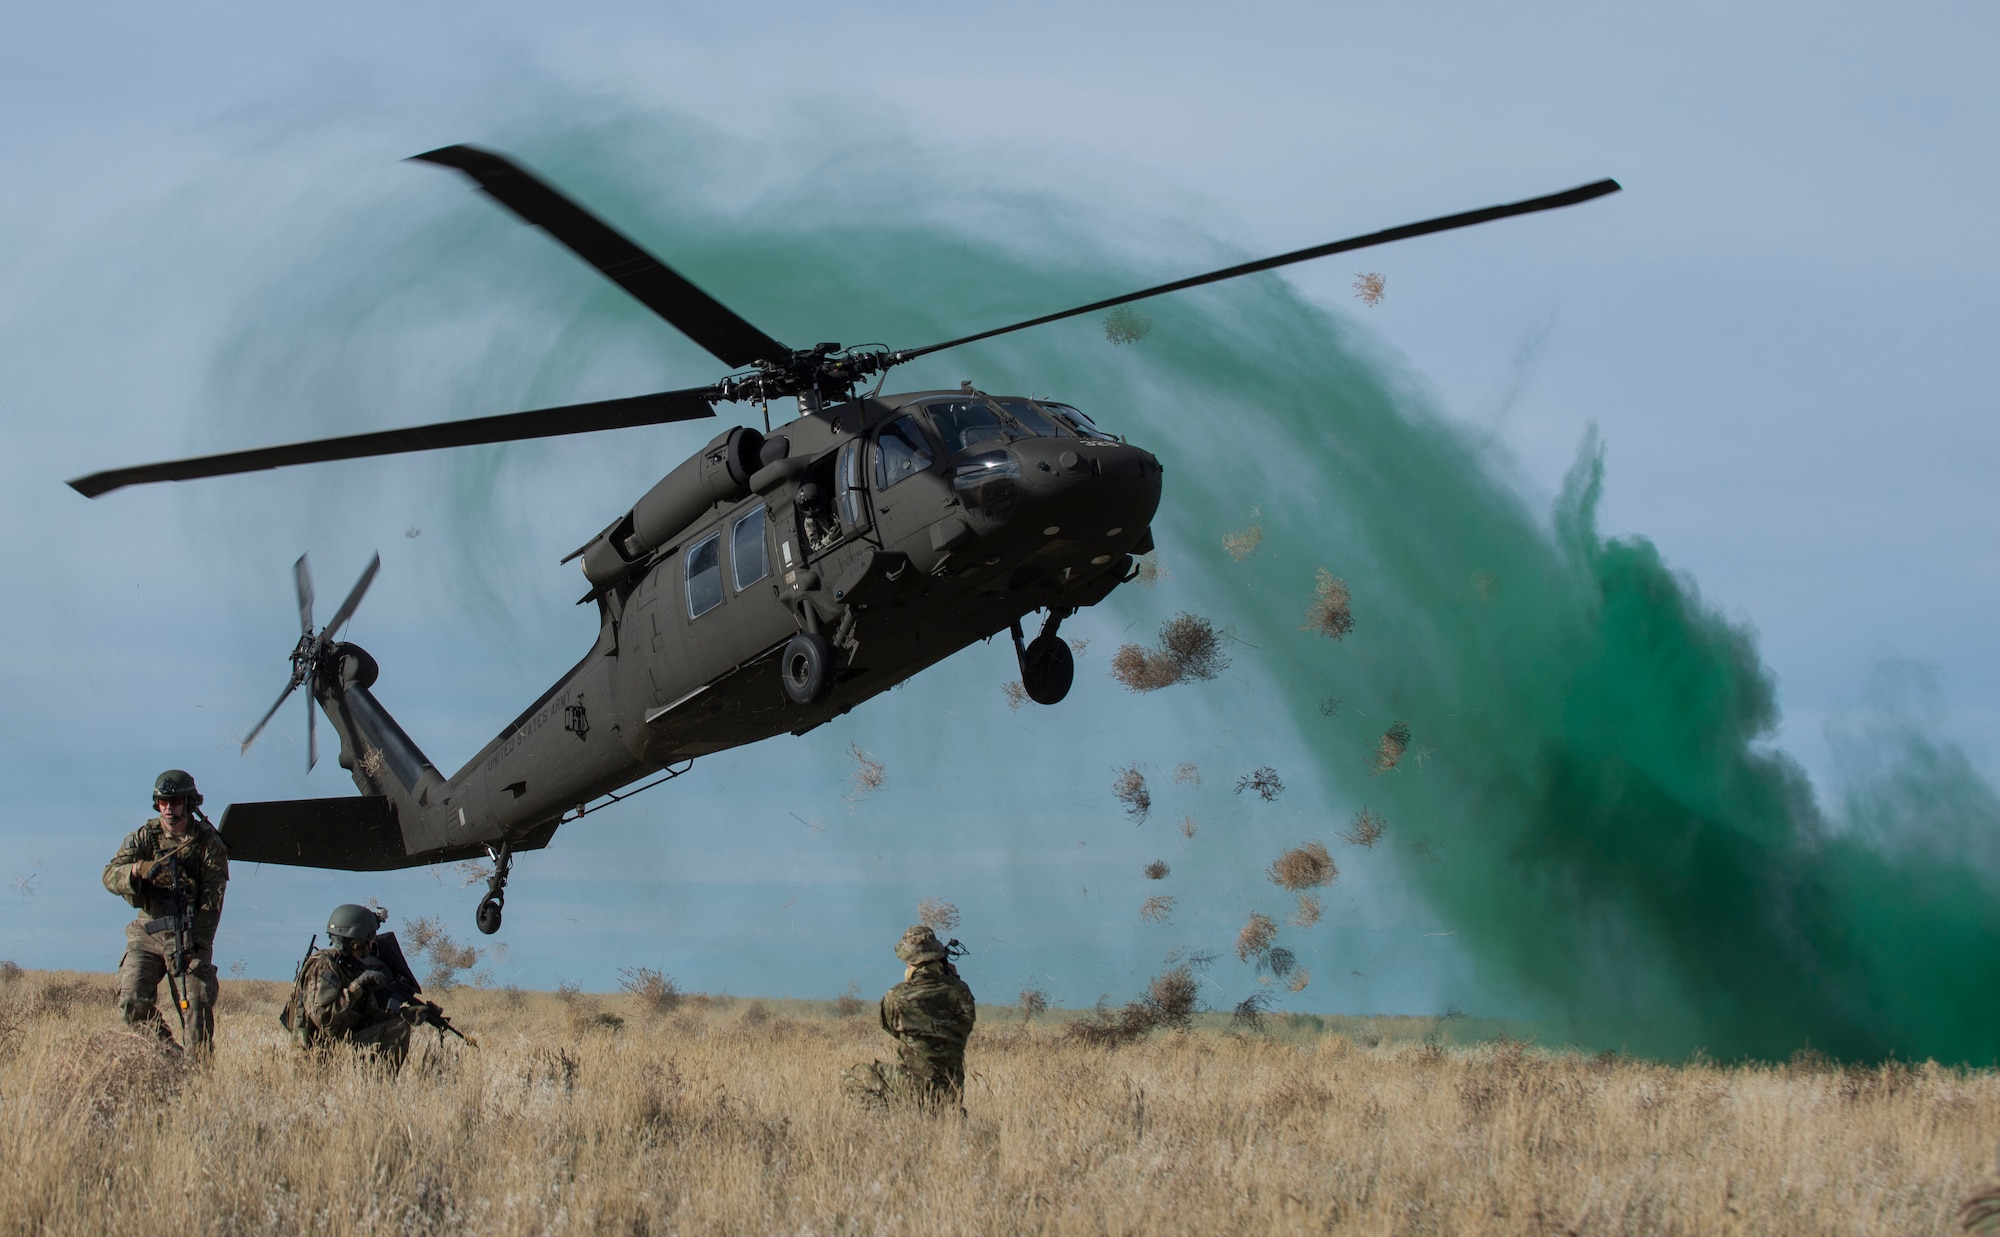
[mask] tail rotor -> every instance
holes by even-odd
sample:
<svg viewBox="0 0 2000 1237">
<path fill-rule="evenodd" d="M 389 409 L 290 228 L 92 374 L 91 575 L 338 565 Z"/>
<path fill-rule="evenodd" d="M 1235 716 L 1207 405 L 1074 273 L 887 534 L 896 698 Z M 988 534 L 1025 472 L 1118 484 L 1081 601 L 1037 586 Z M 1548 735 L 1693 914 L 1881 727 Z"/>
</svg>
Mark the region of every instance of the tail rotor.
<svg viewBox="0 0 2000 1237">
<path fill-rule="evenodd" d="M 334 646 L 336 633 L 352 616 L 380 568 L 379 552 L 371 560 L 329 623 L 315 633 L 312 618 L 315 597 L 308 557 L 304 554 L 294 563 L 294 578 L 300 617 L 301 635 L 290 655 L 292 670 L 289 681 L 271 707 L 241 741 L 241 751 L 246 754 L 252 744 L 293 691 L 314 679 Z M 308 744 L 308 772 L 317 764 L 316 716 L 310 692 L 306 700 Z"/>
</svg>

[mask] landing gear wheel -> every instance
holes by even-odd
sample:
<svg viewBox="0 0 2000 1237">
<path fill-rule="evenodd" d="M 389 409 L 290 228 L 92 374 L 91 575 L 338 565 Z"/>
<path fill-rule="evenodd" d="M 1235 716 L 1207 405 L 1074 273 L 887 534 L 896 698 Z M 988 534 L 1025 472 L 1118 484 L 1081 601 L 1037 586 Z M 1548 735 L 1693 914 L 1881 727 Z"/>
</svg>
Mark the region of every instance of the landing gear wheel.
<svg viewBox="0 0 2000 1237">
<path fill-rule="evenodd" d="M 787 643 L 781 657 L 781 675 L 786 696 L 796 704 L 811 704 L 824 698 L 832 686 L 834 662 L 832 648 L 824 636 L 816 633 L 800 633 Z"/>
<path fill-rule="evenodd" d="M 494 863 L 494 870 L 488 878 L 488 892 L 477 907 L 475 917 L 476 925 L 482 934 L 493 935 L 501 928 L 505 886 L 511 871 L 512 854 L 510 842 L 503 841 L 497 849 L 489 848 L 489 855 Z"/>
<path fill-rule="evenodd" d="M 1065 640 L 1051 633 L 1045 633 L 1028 643 L 1020 658 L 1023 688 L 1030 699 L 1041 705 L 1053 705 L 1064 699 L 1072 685 L 1074 677 L 1074 661 L 1071 648 Z"/>
</svg>

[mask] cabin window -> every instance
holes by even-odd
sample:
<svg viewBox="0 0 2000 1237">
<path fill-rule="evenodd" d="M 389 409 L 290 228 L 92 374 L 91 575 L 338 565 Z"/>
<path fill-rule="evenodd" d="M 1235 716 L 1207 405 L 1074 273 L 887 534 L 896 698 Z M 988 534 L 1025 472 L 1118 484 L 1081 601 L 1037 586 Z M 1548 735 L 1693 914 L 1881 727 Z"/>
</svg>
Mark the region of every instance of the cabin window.
<svg viewBox="0 0 2000 1237">
<path fill-rule="evenodd" d="M 769 563 L 766 534 L 766 507 L 760 506 L 738 519 L 733 526 L 731 556 L 735 586 L 739 592 L 769 575 Z"/>
<path fill-rule="evenodd" d="M 865 530 L 868 523 L 862 453 L 865 442 L 858 437 L 847 442 L 840 451 L 836 469 L 836 499 L 838 515 L 843 535 L 852 536 Z"/>
<path fill-rule="evenodd" d="M 687 551 L 685 561 L 685 574 L 689 615 L 691 619 L 699 617 L 723 602 L 723 592 L 720 559 L 720 533 L 715 533 L 704 539 Z"/>
<path fill-rule="evenodd" d="M 933 461 L 932 448 L 915 417 L 904 415 L 883 428 L 878 437 L 876 458 L 878 489 L 885 491 L 905 479 L 929 469 Z"/>
</svg>

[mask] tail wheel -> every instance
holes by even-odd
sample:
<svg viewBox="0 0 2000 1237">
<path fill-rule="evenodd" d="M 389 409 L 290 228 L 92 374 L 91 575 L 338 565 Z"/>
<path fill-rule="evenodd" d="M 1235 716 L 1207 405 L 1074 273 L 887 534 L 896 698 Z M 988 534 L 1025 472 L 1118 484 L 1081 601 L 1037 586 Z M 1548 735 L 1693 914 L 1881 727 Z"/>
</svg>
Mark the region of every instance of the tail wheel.
<svg viewBox="0 0 2000 1237">
<path fill-rule="evenodd" d="M 824 698 L 832 686 L 833 672 L 833 655 L 831 647 L 825 637 L 817 633 L 800 633 L 788 642 L 781 656 L 781 675 L 786 696 L 796 704 L 811 704 Z"/>
<path fill-rule="evenodd" d="M 1066 697 L 1074 678 L 1074 661 L 1072 651 L 1067 642 L 1052 632 L 1040 636 L 1027 644 L 1020 660 L 1023 687 L 1029 698 L 1039 704 L 1053 705 Z"/>
</svg>

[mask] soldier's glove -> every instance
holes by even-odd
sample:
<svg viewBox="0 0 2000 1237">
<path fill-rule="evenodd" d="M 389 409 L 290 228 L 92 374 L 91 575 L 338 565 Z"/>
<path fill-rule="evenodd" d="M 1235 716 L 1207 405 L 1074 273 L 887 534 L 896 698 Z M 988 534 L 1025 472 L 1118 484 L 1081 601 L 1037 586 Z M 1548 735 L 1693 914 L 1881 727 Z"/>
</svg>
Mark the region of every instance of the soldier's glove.
<svg viewBox="0 0 2000 1237">
<path fill-rule="evenodd" d="M 378 992 L 388 986 L 388 979 L 383 973 L 372 970 L 365 970 L 348 985 L 347 990 L 350 995 L 357 997 L 366 992 Z"/>
<path fill-rule="evenodd" d="M 140 879 L 145 883 L 163 889 L 171 888 L 175 882 L 175 861 L 170 858 L 158 858 L 145 865 L 141 870 Z"/>
</svg>

